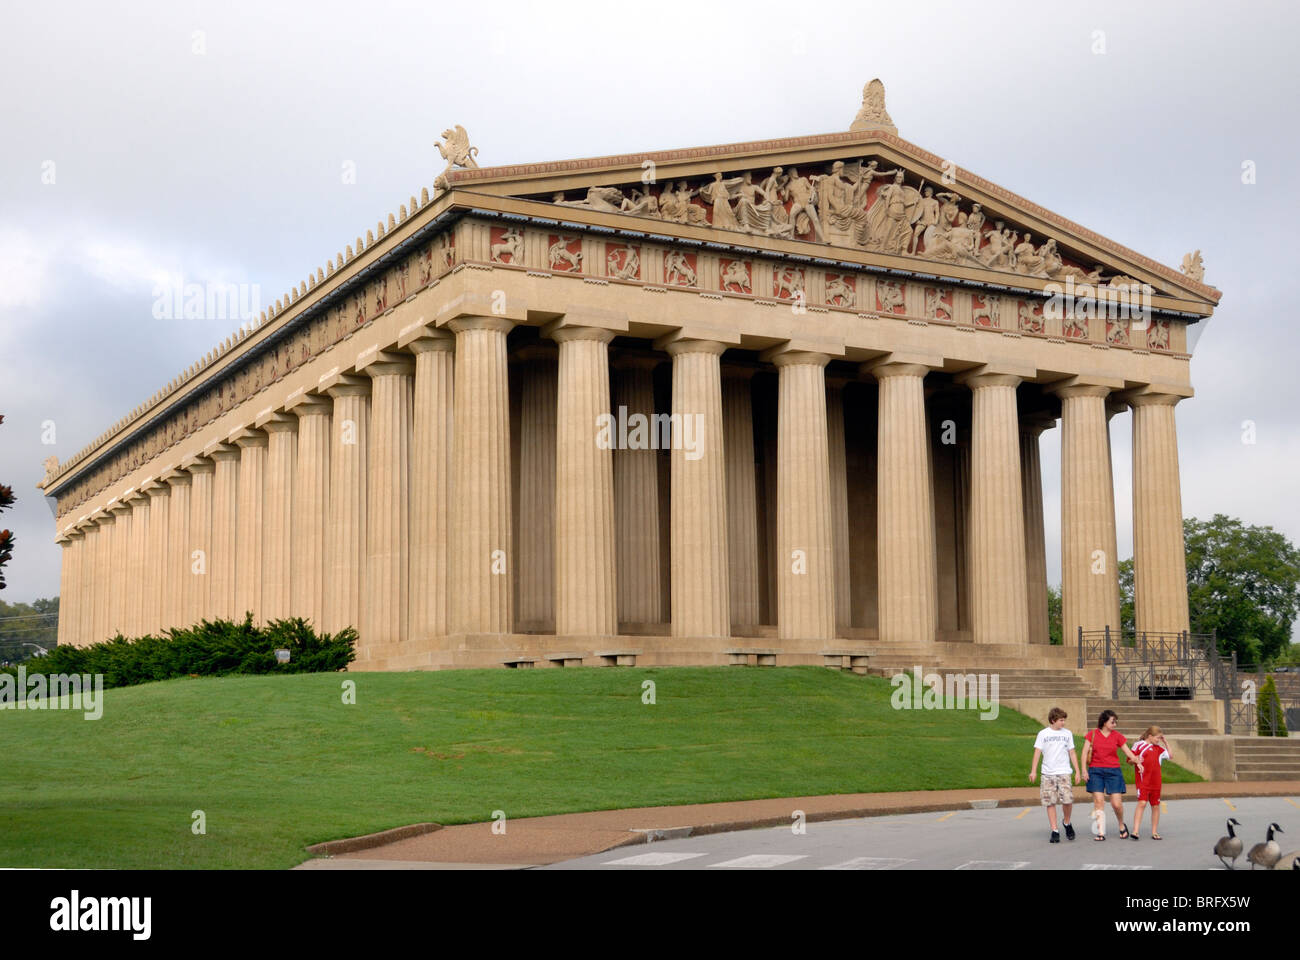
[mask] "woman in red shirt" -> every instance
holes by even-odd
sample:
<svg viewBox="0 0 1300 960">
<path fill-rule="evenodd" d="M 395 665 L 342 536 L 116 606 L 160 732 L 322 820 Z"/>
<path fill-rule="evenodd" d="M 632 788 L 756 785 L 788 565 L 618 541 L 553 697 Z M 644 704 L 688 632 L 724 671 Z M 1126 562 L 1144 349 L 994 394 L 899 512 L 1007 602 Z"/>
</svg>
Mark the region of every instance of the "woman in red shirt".
<svg viewBox="0 0 1300 960">
<path fill-rule="evenodd" d="M 1140 777 L 1143 769 L 1142 761 L 1128 748 L 1126 739 L 1117 729 L 1117 714 L 1111 710 L 1104 710 L 1099 716 L 1097 728 L 1086 733 L 1082 764 L 1088 771 L 1087 790 L 1092 793 L 1094 800 L 1094 817 L 1098 818 L 1100 833 L 1093 839 L 1105 840 L 1104 798 L 1109 797 L 1120 827 L 1119 839 L 1129 839 L 1129 832 L 1124 822 L 1122 800 L 1126 790 L 1119 759 L 1121 750 L 1134 765 Z"/>
</svg>

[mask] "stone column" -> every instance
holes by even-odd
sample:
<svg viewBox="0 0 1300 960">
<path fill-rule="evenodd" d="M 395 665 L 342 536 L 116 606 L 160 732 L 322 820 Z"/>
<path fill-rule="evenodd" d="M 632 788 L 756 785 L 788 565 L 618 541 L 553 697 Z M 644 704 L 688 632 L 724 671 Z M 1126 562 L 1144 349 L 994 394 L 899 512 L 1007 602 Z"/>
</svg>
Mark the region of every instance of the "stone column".
<svg viewBox="0 0 1300 960">
<path fill-rule="evenodd" d="M 238 515 L 235 570 L 235 619 L 240 622 L 251 611 L 255 625 L 264 622 L 261 601 L 263 566 L 264 508 L 268 441 L 265 433 L 245 428 L 232 436 L 231 440 L 240 449 L 238 489 Z"/>
<path fill-rule="evenodd" d="M 231 444 L 217 443 L 204 448 L 204 456 L 214 460 L 213 497 L 213 522 L 210 554 L 208 558 L 210 601 L 210 619 L 232 620 L 236 618 L 236 584 L 239 489 L 239 449 Z"/>
<path fill-rule="evenodd" d="M 298 419 L 292 413 L 273 412 L 257 417 L 256 426 L 267 434 L 261 598 L 262 617 L 268 622 L 296 615 L 292 606 L 292 572 L 296 561 L 292 549 L 294 503 L 293 499 L 298 440 L 296 433 Z"/>
<path fill-rule="evenodd" d="M 188 529 L 189 539 L 183 550 L 184 579 L 186 583 L 186 623 L 192 625 L 213 617 L 210 564 L 212 551 L 215 465 L 213 461 L 205 458 L 193 458 L 183 466 L 191 474 L 190 511 Z"/>
<path fill-rule="evenodd" d="M 556 564 L 557 459 L 558 353 L 555 344 L 540 343 L 528 346 L 514 355 L 515 369 L 520 378 L 518 501 L 519 508 L 517 577 L 519 620 L 530 628 L 550 631 L 556 628 Z"/>
<path fill-rule="evenodd" d="M 78 620 L 77 627 L 80 646 L 94 642 L 94 574 L 97 560 L 96 547 L 96 535 L 98 528 L 89 518 L 81 518 L 78 527 L 83 535 L 82 558 L 79 575 L 78 594 Z"/>
<path fill-rule="evenodd" d="M 729 598 L 732 625 L 749 625 L 761 624 L 757 491 L 752 394 L 752 378 L 756 372 L 754 368 L 728 365 L 722 368 L 722 412 L 726 461 L 726 495 L 728 526 Z"/>
<path fill-rule="evenodd" d="M 556 467 L 555 556 L 556 580 L 556 635 L 601 637 L 617 635 L 618 627 L 614 517 L 613 448 L 619 442 L 617 423 L 610 429 L 610 391 L 608 345 L 615 335 L 609 330 L 580 326 L 550 328 L 547 334 L 559 344 Z"/>
<path fill-rule="evenodd" d="M 1054 420 L 1028 419 L 1020 421 L 1020 446 L 1026 545 L 1029 639 L 1033 643 L 1048 643 L 1050 639 L 1044 515 L 1039 438 L 1043 430 L 1055 425 Z"/>
<path fill-rule="evenodd" d="M 663 345 L 673 359 L 672 415 L 675 420 L 671 454 L 671 612 L 673 637 L 724 638 L 730 636 L 729 571 L 725 471 L 725 449 L 721 405 L 720 357 L 727 345 L 716 341 L 679 339 Z"/>
<path fill-rule="evenodd" d="M 79 592 L 80 550 L 85 538 L 78 531 L 73 529 L 59 535 L 57 540 L 62 546 L 58 628 L 56 638 L 59 645 L 79 645 L 79 639 L 77 635 L 76 612 L 77 596 Z"/>
<path fill-rule="evenodd" d="M 92 642 L 102 641 L 109 636 L 111 572 L 113 563 L 112 546 L 116 518 L 114 514 L 105 512 L 96 517 L 95 551 L 96 557 L 94 568 L 94 631 Z"/>
<path fill-rule="evenodd" d="M 1067 646 L 1076 641 L 1079 627 L 1091 632 L 1108 626 L 1117 633 L 1121 627 L 1116 555 L 1116 531 L 1105 399 L 1110 389 L 1104 385 L 1073 384 L 1055 388 L 1062 401 L 1062 453 L 1061 476 L 1062 518 L 1062 593 L 1064 642 Z"/>
<path fill-rule="evenodd" d="M 1138 632 L 1179 632 L 1189 630 L 1186 565 L 1175 413 L 1175 405 L 1183 397 L 1152 392 L 1132 394 L 1128 399 L 1133 409 L 1134 596 L 1136 628 Z"/>
<path fill-rule="evenodd" d="M 292 516 L 291 571 L 291 606 L 293 614 L 310 621 L 315 630 L 324 630 L 326 622 L 326 598 L 329 518 L 330 514 L 330 457 L 332 400 L 305 392 L 291 399 L 289 411 L 298 417 L 297 444 Z"/>
<path fill-rule="evenodd" d="M 361 640 L 365 647 L 405 642 L 409 638 L 411 457 L 414 375 L 414 361 L 405 353 L 379 352 L 367 358 L 364 367 L 358 370 L 371 378 L 366 524 L 366 587 L 362 615 Z"/>
<path fill-rule="evenodd" d="M 887 361 L 868 368 L 878 381 L 878 518 L 879 638 L 888 642 L 934 642 L 937 622 L 937 570 L 935 553 L 933 488 L 929 470 L 929 445 L 923 381 L 929 366 L 917 363 Z"/>
<path fill-rule="evenodd" d="M 514 322 L 504 318 L 467 316 L 455 319 L 449 325 L 456 335 L 454 387 L 454 467 L 453 494 L 456 504 L 453 526 L 452 603 L 452 631 L 456 633 L 487 634 L 511 633 L 513 628 L 512 580 L 514 563 L 511 524 L 511 490 L 508 373 L 506 337 Z"/>
<path fill-rule="evenodd" d="M 827 381 L 826 402 L 830 481 L 830 509 L 835 580 L 835 625 L 837 629 L 851 627 L 853 620 L 851 555 L 849 537 L 849 492 L 847 466 L 847 444 L 844 407 L 844 390 L 846 381 L 842 376 Z"/>
<path fill-rule="evenodd" d="M 831 640 L 835 635 L 835 571 L 831 505 L 830 459 L 828 445 L 826 387 L 824 369 L 830 357 L 819 353 L 792 351 L 775 354 L 771 359 L 778 369 L 777 511 L 778 635 L 783 639 Z"/>
<path fill-rule="evenodd" d="M 327 543 L 326 612 L 325 629 L 332 634 L 349 626 L 361 631 L 366 567 L 369 404 L 370 378 L 351 375 L 335 375 L 323 385 L 333 401 L 330 455 L 330 487 L 329 530 Z M 366 643 L 366 637 L 360 636 L 360 643 Z"/>
<path fill-rule="evenodd" d="M 116 518 L 113 527 L 108 606 L 109 612 L 108 637 L 120 633 L 130 638 L 126 616 L 128 596 L 127 571 L 129 563 L 131 540 L 131 507 L 127 502 L 119 501 L 108 506 Z"/>
<path fill-rule="evenodd" d="M 167 578 L 167 562 L 170 540 L 170 501 L 171 487 L 164 482 L 153 481 L 145 486 L 145 491 L 150 498 L 150 506 L 144 572 L 145 586 L 142 633 L 159 634 L 164 627 Z"/>
<path fill-rule="evenodd" d="M 1021 377 L 994 371 L 985 371 L 958 378 L 972 390 L 971 499 L 969 558 L 970 567 L 972 630 L 975 643 L 1028 643 L 1029 637 L 1025 525 L 1021 477 L 1019 423 L 1016 392 Z"/>
<path fill-rule="evenodd" d="M 142 490 L 134 489 L 126 495 L 125 500 L 131 507 L 130 541 L 127 574 L 127 599 L 125 619 L 129 636 L 134 637 L 145 634 L 146 556 L 150 540 L 148 528 L 150 512 L 150 500 Z"/>
<path fill-rule="evenodd" d="M 445 331 L 423 327 L 398 341 L 415 355 L 411 493 L 411 637 L 444 636 L 448 631 L 449 581 L 449 552 L 452 510 L 450 487 L 453 463 L 454 338 Z"/>
<path fill-rule="evenodd" d="M 189 523 L 192 497 L 192 476 L 186 471 L 170 471 L 164 478 L 170 489 L 166 554 L 164 561 L 164 593 L 161 607 L 162 629 L 187 627 L 192 624 L 187 618 L 189 602 L 186 593 L 191 588 Z"/>
<path fill-rule="evenodd" d="M 657 451 L 650 443 L 654 411 L 653 371 L 660 361 L 656 357 L 637 354 L 623 354 L 615 358 L 614 405 L 616 414 L 625 409 L 628 422 L 638 415 L 646 419 L 645 444 L 637 447 L 622 446 L 615 450 L 613 460 L 617 565 L 618 619 L 625 623 L 656 624 L 665 622 L 660 574 L 660 519 Z"/>
</svg>

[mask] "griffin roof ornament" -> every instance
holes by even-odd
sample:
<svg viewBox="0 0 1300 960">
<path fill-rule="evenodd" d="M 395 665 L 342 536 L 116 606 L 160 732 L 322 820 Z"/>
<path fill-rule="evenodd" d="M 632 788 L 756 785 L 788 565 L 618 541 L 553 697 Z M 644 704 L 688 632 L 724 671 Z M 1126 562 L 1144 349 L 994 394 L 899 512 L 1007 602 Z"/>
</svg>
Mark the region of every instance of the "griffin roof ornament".
<svg viewBox="0 0 1300 960">
<path fill-rule="evenodd" d="M 454 167 L 469 168 L 477 168 L 478 164 L 474 158 L 478 152 L 478 148 L 470 146 L 467 132 L 462 125 L 457 124 L 452 128 L 443 131 L 442 140 L 437 143 L 438 152 L 448 163 L 444 170 L 435 180 L 434 189 L 445 191 L 449 189 L 447 175 Z"/>
<path fill-rule="evenodd" d="M 876 129 L 886 129 L 897 134 L 897 130 L 885 108 L 885 87 L 879 79 L 872 79 L 863 89 L 862 104 L 850 128 L 852 132 Z"/>
<path fill-rule="evenodd" d="M 1199 249 L 1191 253 L 1185 254 L 1180 268 L 1182 273 L 1194 282 L 1204 283 L 1204 263 Z"/>
</svg>

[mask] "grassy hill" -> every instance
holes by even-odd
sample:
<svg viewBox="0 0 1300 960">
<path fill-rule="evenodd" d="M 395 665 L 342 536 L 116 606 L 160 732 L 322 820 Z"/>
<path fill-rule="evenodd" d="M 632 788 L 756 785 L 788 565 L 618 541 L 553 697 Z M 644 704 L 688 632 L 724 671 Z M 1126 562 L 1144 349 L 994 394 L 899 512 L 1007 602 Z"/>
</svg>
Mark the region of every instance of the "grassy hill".
<svg viewBox="0 0 1300 960">
<path fill-rule="evenodd" d="M 0 867 L 283 868 L 303 861 L 305 844 L 430 820 L 446 824 L 488 820 L 497 809 L 510 818 L 619 807 L 838 793 L 1025 785 L 1036 722 L 1004 708 L 996 721 L 981 721 L 974 711 L 895 711 L 889 704 L 889 682 L 814 668 L 748 669 L 726 667 L 332 674 L 186 679 L 106 691 L 102 720 L 88 721 L 75 711 L 0 711 L 4 750 L 0 773 Z M 206 817 L 206 836 L 192 833 L 192 814 L 200 809 Z M 1167 763 L 1166 781 L 1199 779 Z M 356 682 L 356 705 L 343 703 L 343 682 Z M 642 703 L 644 680 L 655 682 L 655 704 Z"/>
</svg>

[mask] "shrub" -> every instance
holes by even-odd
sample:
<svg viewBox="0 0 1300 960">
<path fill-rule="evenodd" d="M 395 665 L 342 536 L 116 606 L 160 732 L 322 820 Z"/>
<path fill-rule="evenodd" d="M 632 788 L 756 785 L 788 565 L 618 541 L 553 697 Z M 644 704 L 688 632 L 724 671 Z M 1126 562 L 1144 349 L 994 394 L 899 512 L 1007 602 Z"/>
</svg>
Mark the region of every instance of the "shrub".
<svg viewBox="0 0 1300 960">
<path fill-rule="evenodd" d="M 1257 703 L 1257 731 L 1259 736 L 1273 736 L 1284 737 L 1288 736 L 1284 713 L 1273 676 L 1269 676 L 1259 691 Z"/>
<path fill-rule="evenodd" d="M 355 659 L 356 630 L 350 627 L 333 634 L 317 634 L 308 623 L 300 618 L 273 621 L 263 626 L 254 626 L 250 612 L 241 623 L 223 620 L 204 621 L 190 628 L 172 628 L 162 636 L 148 635 L 130 640 L 120 634 L 108 640 L 82 647 L 59 645 L 37 661 L 28 661 L 28 671 L 49 674 L 103 674 L 105 687 L 120 687 L 190 675 L 212 676 L 244 674 L 329 672 L 342 669 Z M 278 663 L 274 651 L 280 647 L 290 650 L 290 662 Z M 14 666 L 4 672 L 17 673 Z"/>
</svg>

